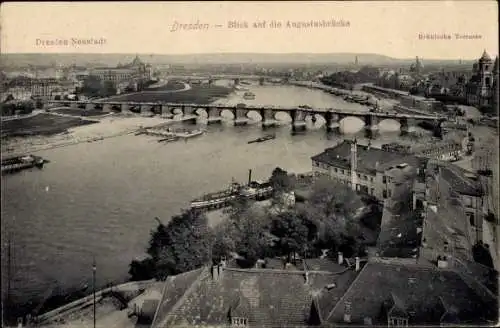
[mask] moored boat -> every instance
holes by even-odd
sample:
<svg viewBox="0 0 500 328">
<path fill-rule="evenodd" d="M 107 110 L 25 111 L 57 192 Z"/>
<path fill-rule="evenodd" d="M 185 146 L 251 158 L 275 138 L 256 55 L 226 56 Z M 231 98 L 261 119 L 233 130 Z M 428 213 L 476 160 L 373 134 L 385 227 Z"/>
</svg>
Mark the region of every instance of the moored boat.
<svg viewBox="0 0 500 328">
<path fill-rule="evenodd" d="M 47 161 L 41 157 L 32 155 L 27 155 L 25 156 L 20 156 L 2 159 L 1 166 L 1 173 L 3 174 L 12 173 L 26 169 L 36 167 L 41 169 Z"/>
<path fill-rule="evenodd" d="M 175 136 L 168 136 L 170 137 L 163 138 L 158 140 L 159 144 L 161 142 L 171 142 L 179 140 L 179 137 Z"/>
<path fill-rule="evenodd" d="M 269 182 L 251 181 L 251 169 L 249 172 L 249 181 L 247 185 L 242 185 L 234 181 L 228 189 L 217 192 L 207 194 L 199 198 L 193 200 L 190 204 L 190 209 L 195 210 L 206 210 L 225 207 L 229 205 L 231 201 L 236 199 L 238 197 L 242 197 L 252 199 L 266 199 L 271 196 L 273 189 Z"/>
<path fill-rule="evenodd" d="M 260 137 L 256 139 L 248 141 L 248 144 L 264 142 L 270 140 L 274 139 L 276 138 L 275 134 L 271 134 Z"/>
<path fill-rule="evenodd" d="M 255 94 L 251 92 L 247 91 L 249 92 L 245 92 L 243 96 L 244 99 L 250 100 L 255 99 Z"/>
</svg>

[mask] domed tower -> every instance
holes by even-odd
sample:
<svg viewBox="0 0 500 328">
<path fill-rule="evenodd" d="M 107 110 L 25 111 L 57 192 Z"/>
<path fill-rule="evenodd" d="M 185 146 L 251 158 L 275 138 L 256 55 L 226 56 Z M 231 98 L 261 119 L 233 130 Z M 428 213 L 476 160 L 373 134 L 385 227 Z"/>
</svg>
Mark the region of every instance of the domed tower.
<svg viewBox="0 0 500 328">
<path fill-rule="evenodd" d="M 485 49 L 483 54 L 479 60 L 478 59 L 477 72 L 480 91 L 480 95 L 486 98 L 492 89 L 493 85 L 493 62 L 491 58 L 487 53 Z"/>
</svg>

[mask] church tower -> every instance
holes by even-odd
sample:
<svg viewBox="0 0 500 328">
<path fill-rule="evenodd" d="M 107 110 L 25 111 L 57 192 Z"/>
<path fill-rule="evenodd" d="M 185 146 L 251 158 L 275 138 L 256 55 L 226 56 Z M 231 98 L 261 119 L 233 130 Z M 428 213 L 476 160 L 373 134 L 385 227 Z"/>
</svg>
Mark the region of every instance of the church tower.
<svg viewBox="0 0 500 328">
<path fill-rule="evenodd" d="M 491 58 L 487 53 L 485 49 L 483 54 L 479 60 L 477 68 L 478 69 L 477 73 L 478 75 L 479 81 L 480 97 L 488 97 L 489 92 L 493 85 L 493 62 Z"/>
<path fill-rule="evenodd" d="M 357 170 L 357 164 L 358 160 L 357 155 L 357 142 L 356 137 L 351 143 L 351 149 L 350 153 L 351 157 L 350 161 L 351 179 L 351 186 L 353 191 L 357 190 L 358 181 Z"/>
<path fill-rule="evenodd" d="M 355 66 L 358 66 L 359 62 L 358 61 L 358 56 L 355 56 Z"/>
</svg>

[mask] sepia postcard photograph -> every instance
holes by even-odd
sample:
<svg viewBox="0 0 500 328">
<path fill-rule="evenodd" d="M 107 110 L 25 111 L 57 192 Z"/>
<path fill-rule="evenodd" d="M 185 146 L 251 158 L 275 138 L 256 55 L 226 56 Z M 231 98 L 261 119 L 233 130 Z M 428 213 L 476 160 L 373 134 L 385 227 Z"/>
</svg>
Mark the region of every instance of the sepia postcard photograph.
<svg viewBox="0 0 500 328">
<path fill-rule="evenodd" d="M 0 6 L 1 214 L 1 327 L 74 328 L 124 328 L 449 327 L 499 327 L 500 218 L 499 213 L 499 62 L 498 2 L 477 0 L 473 1 L 321 1 L 5 2 Z"/>
</svg>

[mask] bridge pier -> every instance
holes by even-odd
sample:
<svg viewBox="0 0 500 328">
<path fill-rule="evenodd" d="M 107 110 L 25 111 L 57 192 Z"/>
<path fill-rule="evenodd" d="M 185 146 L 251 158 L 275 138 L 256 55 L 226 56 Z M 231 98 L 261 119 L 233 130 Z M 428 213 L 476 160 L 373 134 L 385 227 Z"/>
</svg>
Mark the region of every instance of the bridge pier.
<svg viewBox="0 0 500 328">
<path fill-rule="evenodd" d="M 152 110 L 152 106 L 150 105 L 141 105 L 140 107 L 140 111 L 141 115 L 149 115 L 153 113 Z"/>
<path fill-rule="evenodd" d="M 70 107 L 75 109 L 78 108 L 78 103 L 76 102 L 71 102 Z"/>
<path fill-rule="evenodd" d="M 234 125 L 236 126 L 240 126 L 247 125 L 249 121 L 248 116 L 247 118 L 248 110 L 246 109 L 242 109 L 238 108 L 233 112 L 234 116 Z"/>
<path fill-rule="evenodd" d="M 399 119 L 400 126 L 400 130 L 402 134 L 404 134 L 408 133 L 410 129 L 413 125 L 412 126 L 413 122 L 410 119 L 405 117 L 406 118 L 403 118 Z"/>
<path fill-rule="evenodd" d="M 124 103 L 122 104 L 121 105 L 121 112 L 125 114 L 132 114 L 132 111 L 130 109 L 130 105 L 125 103 Z"/>
<path fill-rule="evenodd" d="M 216 107 L 210 107 L 208 108 L 207 109 L 207 124 L 215 124 L 222 123 L 222 118 L 221 114 L 222 110 Z"/>
<path fill-rule="evenodd" d="M 87 103 L 85 106 L 85 110 L 94 110 L 95 106 L 93 103 Z"/>
<path fill-rule="evenodd" d="M 295 132 L 304 131 L 306 130 L 306 126 L 307 124 L 305 118 L 306 118 L 306 114 L 304 111 L 300 110 L 295 110 L 291 112 L 292 120 L 292 131 Z"/>
<path fill-rule="evenodd" d="M 198 116 L 196 115 L 195 110 L 196 109 L 191 106 L 183 106 L 182 111 L 183 115 L 181 119 L 182 122 L 186 122 L 196 124 Z"/>
<path fill-rule="evenodd" d="M 378 118 L 376 115 L 370 114 L 364 115 L 365 129 L 373 131 L 376 130 L 378 130 Z"/>
<path fill-rule="evenodd" d="M 111 105 L 109 104 L 103 104 L 102 109 L 103 112 L 111 112 Z"/>
<path fill-rule="evenodd" d="M 325 117 L 327 132 L 336 132 L 336 133 L 340 132 L 340 124 L 341 120 L 346 116 L 340 114 L 331 112 L 326 112 Z"/>
<path fill-rule="evenodd" d="M 276 127 L 278 124 L 277 120 L 275 119 L 275 115 L 276 113 L 271 109 L 262 109 L 260 112 L 260 114 L 262 118 L 261 126 L 265 129 L 265 128 Z"/>
<path fill-rule="evenodd" d="M 172 111 L 172 108 L 168 105 L 161 105 L 160 112 L 161 117 L 169 119 L 171 119 L 175 116 L 174 115 Z"/>
</svg>

